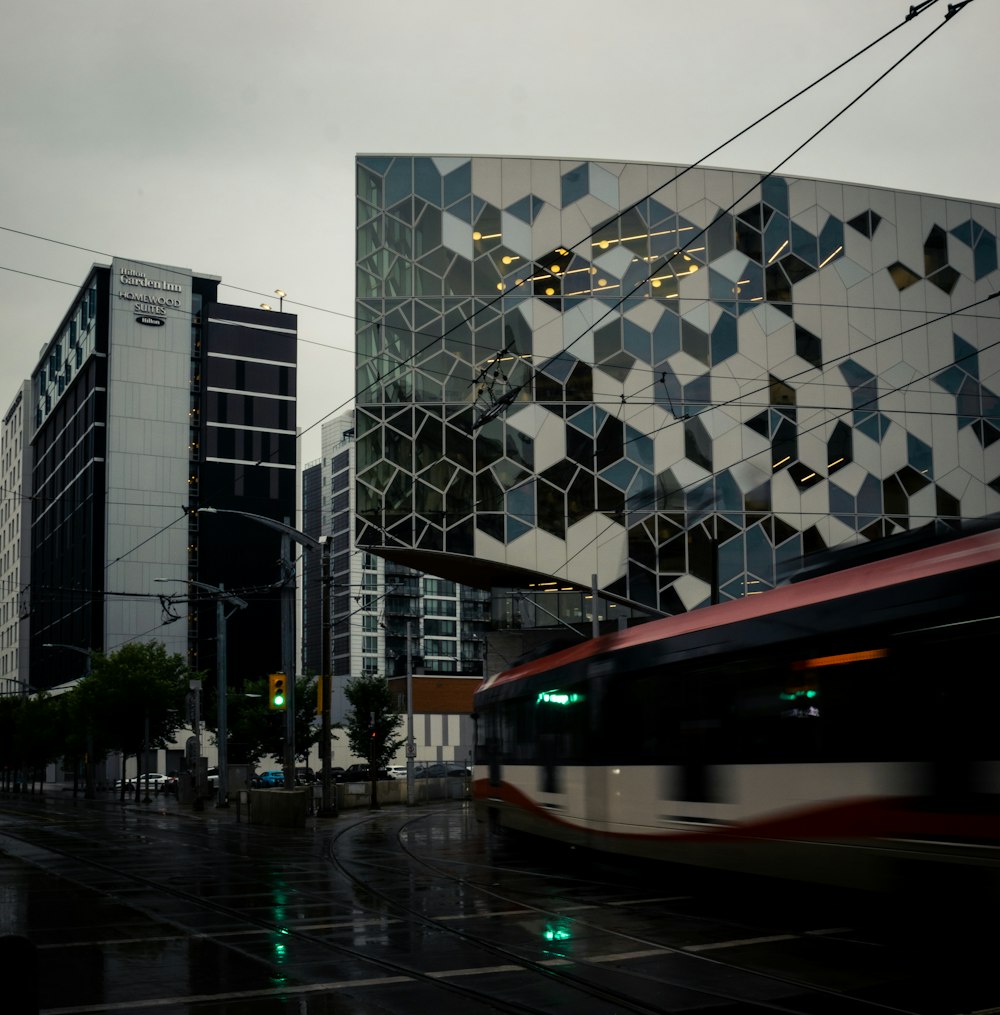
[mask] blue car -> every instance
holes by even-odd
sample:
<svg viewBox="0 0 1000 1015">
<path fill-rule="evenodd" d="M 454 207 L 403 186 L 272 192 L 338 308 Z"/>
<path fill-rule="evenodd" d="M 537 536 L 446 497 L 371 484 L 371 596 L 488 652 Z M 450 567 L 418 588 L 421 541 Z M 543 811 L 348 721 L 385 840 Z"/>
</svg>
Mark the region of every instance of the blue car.
<svg viewBox="0 0 1000 1015">
<path fill-rule="evenodd" d="M 284 787 L 284 774 L 282 770 L 270 770 L 262 773 L 259 777 L 259 783 L 262 788 Z"/>
</svg>

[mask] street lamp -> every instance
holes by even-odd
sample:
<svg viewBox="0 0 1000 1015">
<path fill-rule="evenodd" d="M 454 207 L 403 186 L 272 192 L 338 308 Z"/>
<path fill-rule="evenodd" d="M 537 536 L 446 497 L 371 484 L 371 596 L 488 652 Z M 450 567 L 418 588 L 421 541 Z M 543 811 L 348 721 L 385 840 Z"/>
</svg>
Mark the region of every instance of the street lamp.
<svg viewBox="0 0 1000 1015">
<path fill-rule="evenodd" d="M 287 295 L 287 293 L 281 289 L 276 289 L 275 293 L 279 298 L 279 312 L 283 312 L 283 300 Z"/>
<path fill-rule="evenodd" d="M 201 507 L 199 513 L 222 513 L 240 516 L 257 522 L 281 534 L 281 557 L 283 577 L 281 634 L 282 648 L 282 666 L 287 678 L 286 733 L 283 770 L 285 788 L 295 786 L 295 670 L 294 647 L 295 605 L 293 580 L 294 570 L 291 555 L 291 545 L 293 541 L 310 550 L 321 549 L 324 612 L 323 629 L 324 634 L 322 716 L 323 796 L 323 810 L 328 812 L 330 792 L 330 711 L 329 647 L 327 639 L 329 635 L 328 608 L 329 558 L 331 543 L 328 536 L 317 539 L 291 526 L 288 521 L 280 522 L 269 517 L 233 509 Z"/>
<path fill-rule="evenodd" d="M 216 624 L 217 690 L 218 789 L 217 807 L 223 808 L 228 807 L 228 728 L 227 705 L 227 621 L 236 611 L 248 607 L 246 601 L 226 591 L 222 585 L 217 587 L 194 580 L 158 578 L 156 582 L 182 581 L 216 595 Z M 225 603 L 231 604 L 233 608 L 228 615 L 225 611 Z"/>
<path fill-rule="evenodd" d="M 91 720 L 88 715 L 85 734 L 86 738 L 85 787 L 85 799 L 94 799 L 96 795 L 94 786 L 95 780 L 95 761 L 93 755 L 93 733 Z M 84 655 L 86 659 L 84 672 L 84 676 L 88 676 L 91 671 L 92 656 L 94 650 L 69 644 L 59 643 L 42 643 L 43 648 L 53 648 L 69 650 Z M 122 773 L 123 780 L 125 773 L 123 760 Z"/>
</svg>

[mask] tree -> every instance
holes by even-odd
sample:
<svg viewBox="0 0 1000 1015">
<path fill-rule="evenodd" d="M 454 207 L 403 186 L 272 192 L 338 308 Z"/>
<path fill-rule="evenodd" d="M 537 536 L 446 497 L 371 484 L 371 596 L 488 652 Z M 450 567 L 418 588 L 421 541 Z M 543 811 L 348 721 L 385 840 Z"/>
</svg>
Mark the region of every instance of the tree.
<svg viewBox="0 0 1000 1015">
<path fill-rule="evenodd" d="M 228 755 L 230 762 L 247 764 L 254 770 L 262 757 L 271 756 L 280 763 L 283 759 L 284 745 L 286 734 L 286 712 L 269 710 L 267 698 L 267 680 L 245 681 L 239 690 L 230 688 L 227 703 Z M 295 684 L 295 733 L 296 759 L 304 761 L 322 733 L 316 724 L 316 677 L 299 676 Z M 206 727 L 218 733 L 217 710 L 217 696 L 212 687 L 204 697 L 204 716 Z"/>
<path fill-rule="evenodd" d="M 184 706 L 190 679 L 201 675 L 190 669 L 180 654 L 168 654 L 162 642 L 153 641 L 146 643 L 130 643 L 107 655 L 93 653 L 90 673 L 80 680 L 74 692 L 79 694 L 78 704 L 83 714 L 90 718 L 94 739 L 105 749 L 119 750 L 124 755 L 140 756 L 145 749 L 165 747 L 185 723 Z M 137 779 L 136 796 L 138 800 L 141 790 Z M 122 799 L 125 791 L 123 778 Z"/>
<path fill-rule="evenodd" d="M 36 779 L 47 763 L 57 760 L 63 755 L 67 736 L 66 713 L 62 700 L 65 696 L 52 697 L 45 691 L 33 697 L 13 696 L 0 699 L 0 766 L 3 770 L 3 781 L 6 786 L 26 790 L 30 779 L 33 792 Z"/>
<path fill-rule="evenodd" d="M 392 698 L 386 679 L 373 676 L 364 676 L 348 681 L 345 692 L 351 707 L 347 714 L 346 728 L 349 745 L 355 756 L 368 760 L 371 783 L 371 808 L 377 808 L 377 780 L 379 770 L 383 768 L 405 742 L 405 738 L 397 735 L 403 721 L 401 717 L 392 707 Z"/>
</svg>

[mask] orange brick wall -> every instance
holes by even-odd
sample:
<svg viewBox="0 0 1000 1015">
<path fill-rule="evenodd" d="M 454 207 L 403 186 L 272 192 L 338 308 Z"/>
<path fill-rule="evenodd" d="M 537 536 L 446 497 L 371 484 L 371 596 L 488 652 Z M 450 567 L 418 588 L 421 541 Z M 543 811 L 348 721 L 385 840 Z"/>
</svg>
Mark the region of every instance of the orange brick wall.
<svg viewBox="0 0 1000 1015">
<path fill-rule="evenodd" d="M 436 676 L 413 676 L 413 709 L 414 713 L 449 714 L 471 714 L 473 710 L 472 695 L 482 682 L 480 677 L 471 678 Z M 390 690 L 394 698 L 402 702 L 402 710 L 405 711 L 406 691 L 406 678 L 393 678 L 388 681 Z"/>
</svg>

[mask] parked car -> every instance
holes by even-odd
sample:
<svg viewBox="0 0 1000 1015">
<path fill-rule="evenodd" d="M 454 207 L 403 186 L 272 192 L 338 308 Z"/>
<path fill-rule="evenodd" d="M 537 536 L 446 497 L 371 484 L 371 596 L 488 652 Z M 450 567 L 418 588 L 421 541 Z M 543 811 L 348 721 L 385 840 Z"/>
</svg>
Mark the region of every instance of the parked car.
<svg viewBox="0 0 1000 1015">
<path fill-rule="evenodd" d="M 338 781 L 366 781 L 370 779 L 370 765 L 362 763 L 349 765 L 342 775 L 338 776 Z M 382 780 L 389 780 L 393 779 L 393 775 L 386 769 L 382 769 L 378 771 L 377 779 Z"/>
<path fill-rule="evenodd" d="M 284 772 L 281 770 L 271 770 L 263 772 L 259 776 L 259 785 L 263 788 L 279 788 L 284 786 Z"/>
<path fill-rule="evenodd" d="M 317 779 L 316 775 L 313 769 L 308 767 L 296 767 L 295 772 L 295 777 L 297 785 L 306 785 L 315 783 Z"/>
<path fill-rule="evenodd" d="M 140 787 L 144 789 L 148 783 L 149 788 L 158 792 L 162 791 L 166 791 L 168 785 L 172 782 L 176 785 L 176 781 L 161 773 L 144 773 L 139 776 L 138 780 Z M 136 780 L 134 776 L 127 780 L 127 785 L 134 788 Z"/>
</svg>

